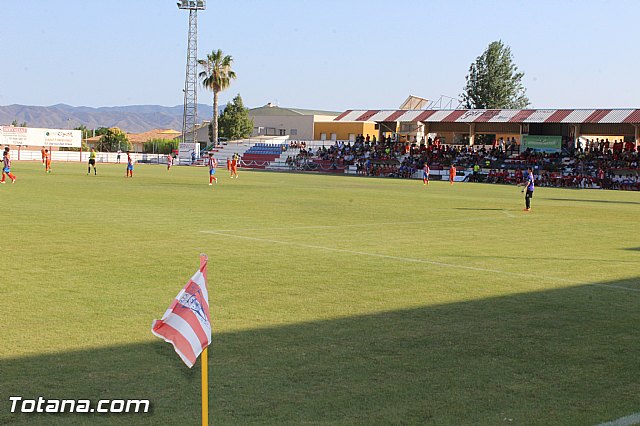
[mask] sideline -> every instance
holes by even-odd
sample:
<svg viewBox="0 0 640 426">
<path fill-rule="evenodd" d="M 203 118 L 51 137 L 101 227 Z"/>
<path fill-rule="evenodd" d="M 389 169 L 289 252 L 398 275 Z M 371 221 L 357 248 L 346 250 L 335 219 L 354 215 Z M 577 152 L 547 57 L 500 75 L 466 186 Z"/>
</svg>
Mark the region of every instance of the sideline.
<svg viewBox="0 0 640 426">
<path fill-rule="evenodd" d="M 348 228 L 353 227 L 368 227 L 394 225 L 428 224 L 439 223 L 456 222 L 483 221 L 492 218 L 486 217 L 480 217 L 478 218 L 471 218 L 449 219 L 439 220 L 417 221 L 386 222 L 372 223 L 349 224 L 333 225 L 320 225 L 292 227 L 252 228 L 226 229 L 219 229 L 200 231 L 203 233 L 221 233 L 232 232 L 255 231 L 288 230 L 322 229 Z M 517 216 L 511 215 L 509 216 L 514 218 Z M 526 218 L 531 216 L 522 216 Z"/>
<path fill-rule="evenodd" d="M 630 426 L 640 424 L 640 412 L 636 413 L 608 422 L 600 424 L 596 426 Z"/>
<path fill-rule="evenodd" d="M 292 242 L 230 234 L 223 232 L 202 230 L 201 233 L 206 234 L 247 240 L 252 241 L 292 246 L 327 251 L 336 252 L 387 259 L 413 263 L 419 263 L 462 270 L 470 270 L 480 272 L 486 272 L 505 275 L 514 276 L 522 278 L 537 278 L 543 280 L 548 280 L 578 285 L 578 284 L 619 289 L 634 292 L 640 292 L 640 289 L 626 287 L 606 284 L 590 283 L 585 283 L 573 280 L 550 276 L 535 275 L 469 266 L 440 262 L 422 259 L 397 256 L 342 249 Z"/>
</svg>

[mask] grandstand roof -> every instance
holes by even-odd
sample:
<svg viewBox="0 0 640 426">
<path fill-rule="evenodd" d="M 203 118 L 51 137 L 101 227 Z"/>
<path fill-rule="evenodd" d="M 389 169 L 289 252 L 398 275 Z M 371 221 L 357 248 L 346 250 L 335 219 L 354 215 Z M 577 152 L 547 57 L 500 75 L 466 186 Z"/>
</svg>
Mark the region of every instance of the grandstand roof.
<svg viewBox="0 0 640 426">
<path fill-rule="evenodd" d="M 589 123 L 640 124 L 640 109 L 525 109 L 521 110 L 501 109 L 486 110 L 488 109 L 468 110 L 460 109 L 456 110 L 348 110 L 339 115 L 334 121 L 347 122 L 352 121 L 397 122 L 406 122 L 479 123 L 483 122 L 508 123 L 569 123 L 574 124 Z"/>
</svg>

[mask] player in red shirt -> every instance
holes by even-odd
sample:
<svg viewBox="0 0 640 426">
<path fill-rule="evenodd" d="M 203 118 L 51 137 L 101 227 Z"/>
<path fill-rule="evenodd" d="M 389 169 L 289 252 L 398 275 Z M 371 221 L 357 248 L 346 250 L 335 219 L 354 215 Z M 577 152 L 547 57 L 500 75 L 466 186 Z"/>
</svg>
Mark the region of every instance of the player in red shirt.
<svg viewBox="0 0 640 426">
<path fill-rule="evenodd" d="M 429 178 L 430 168 L 426 161 L 424 164 L 423 171 L 423 185 L 428 185 L 429 183 Z"/>
<path fill-rule="evenodd" d="M 10 148 L 9 147 L 5 147 L 3 154 L 3 161 L 2 178 L 0 182 L 0 183 L 4 184 L 5 182 L 5 176 L 8 176 L 12 181 L 12 183 L 15 183 L 16 179 L 15 175 L 12 174 L 10 170 L 11 165 L 11 161 L 9 152 Z"/>
<path fill-rule="evenodd" d="M 208 164 L 209 168 L 209 174 L 210 178 L 209 185 L 212 185 L 212 181 L 217 183 L 217 179 L 215 176 L 216 168 L 218 164 L 215 158 L 214 157 L 214 153 L 210 151 L 209 156 Z"/>
<path fill-rule="evenodd" d="M 133 165 L 133 161 L 130 155 L 130 153 L 131 152 L 127 151 L 127 164 L 126 177 L 133 177 L 133 171 L 134 167 Z"/>
</svg>

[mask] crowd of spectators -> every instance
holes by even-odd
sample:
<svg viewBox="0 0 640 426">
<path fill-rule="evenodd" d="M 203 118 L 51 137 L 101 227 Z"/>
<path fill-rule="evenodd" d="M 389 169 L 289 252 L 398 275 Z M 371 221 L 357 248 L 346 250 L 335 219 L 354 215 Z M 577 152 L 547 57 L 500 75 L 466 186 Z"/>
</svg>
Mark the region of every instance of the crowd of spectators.
<svg viewBox="0 0 640 426">
<path fill-rule="evenodd" d="M 497 140 L 491 145 L 453 145 L 441 144 L 439 138 L 417 141 L 413 143 L 398 142 L 389 136 L 377 141 L 375 137 L 358 135 L 353 143 L 338 141 L 328 147 L 323 146 L 315 149 L 302 147 L 297 155 L 287 158 L 287 163 L 292 169 L 307 170 L 342 170 L 355 164 L 357 174 L 368 176 L 409 178 L 422 169 L 426 161 L 432 171 L 445 170 L 453 163 L 458 170 L 481 171 L 481 173 L 469 173 L 469 180 L 511 184 L 522 183 L 524 169 L 532 167 L 540 186 L 640 190 L 640 154 L 632 142 L 600 140 L 587 140 L 584 145 L 580 141 L 574 146 L 565 139 L 562 152 L 550 153 L 527 150 L 521 153 L 515 139 Z"/>
</svg>

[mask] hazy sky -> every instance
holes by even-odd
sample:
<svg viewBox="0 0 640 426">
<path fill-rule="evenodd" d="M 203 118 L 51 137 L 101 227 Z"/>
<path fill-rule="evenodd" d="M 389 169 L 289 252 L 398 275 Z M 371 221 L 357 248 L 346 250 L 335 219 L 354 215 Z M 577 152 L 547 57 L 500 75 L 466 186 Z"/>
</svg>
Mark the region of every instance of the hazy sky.
<svg viewBox="0 0 640 426">
<path fill-rule="evenodd" d="M 221 96 L 221 104 L 240 93 L 249 108 L 275 101 L 279 106 L 335 110 L 396 108 L 410 94 L 435 99 L 443 95 L 458 97 L 463 89 L 469 66 L 493 40 L 501 40 L 511 47 L 514 61 L 525 76 L 523 81 L 534 108 L 640 107 L 640 1 L 565 0 L 519 1 L 462 0 L 448 1 L 422 0 L 252 0 L 208 1 L 206 10 L 199 13 L 198 58 L 217 48 L 233 56 L 238 79 Z M 0 105 L 18 104 L 45 105 L 64 103 L 76 106 L 108 106 L 138 104 L 180 105 L 183 99 L 188 21 L 188 12 L 177 9 L 175 0 L 1 0 L 0 47 Z M 199 103 L 211 103 L 211 94 L 200 90 Z"/>
</svg>

